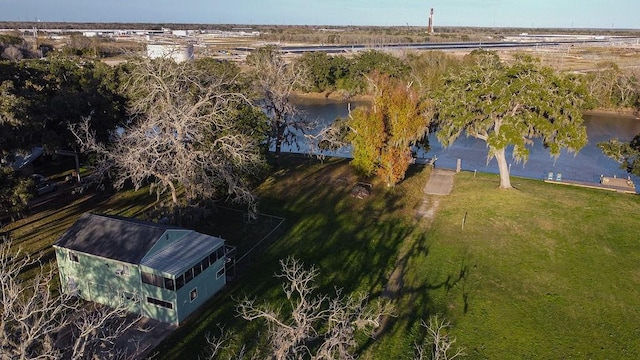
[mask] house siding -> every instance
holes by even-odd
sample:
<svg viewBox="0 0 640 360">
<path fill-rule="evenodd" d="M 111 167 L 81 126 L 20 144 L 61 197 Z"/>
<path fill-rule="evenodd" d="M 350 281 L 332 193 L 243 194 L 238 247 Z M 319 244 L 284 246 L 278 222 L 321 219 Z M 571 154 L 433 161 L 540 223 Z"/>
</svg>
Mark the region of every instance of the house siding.
<svg viewBox="0 0 640 360">
<path fill-rule="evenodd" d="M 148 317 L 165 322 L 178 324 L 178 317 L 179 307 L 176 301 L 176 292 L 171 290 L 165 289 L 160 287 L 145 283 L 141 281 L 141 292 L 143 296 L 141 304 L 142 308 L 142 315 Z M 172 276 L 144 266 L 140 266 L 140 271 L 168 278 L 173 278 Z M 149 297 L 172 304 L 172 308 L 171 309 L 155 304 L 149 302 Z"/>
<path fill-rule="evenodd" d="M 206 269 L 176 292 L 179 310 L 178 315 L 178 322 L 182 322 L 221 289 L 226 285 L 226 276 L 224 275 L 217 279 L 215 274 L 226 266 L 224 258 L 217 261 Z M 197 298 L 192 301 L 190 297 L 192 289 L 197 289 Z"/>
<path fill-rule="evenodd" d="M 115 307 L 120 305 L 122 300 L 131 295 L 140 295 L 140 273 L 137 265 L 120 262 L 58 247 L 55 247 L 56 256 L 60 275 L 61 286 L 66 293 L 75 293 L 83 299 Z M 71 260 L 71 254 L 75 255 L 77 262 Z M 132 311 L 138 312 L 137 306 Z"/>
</svg>

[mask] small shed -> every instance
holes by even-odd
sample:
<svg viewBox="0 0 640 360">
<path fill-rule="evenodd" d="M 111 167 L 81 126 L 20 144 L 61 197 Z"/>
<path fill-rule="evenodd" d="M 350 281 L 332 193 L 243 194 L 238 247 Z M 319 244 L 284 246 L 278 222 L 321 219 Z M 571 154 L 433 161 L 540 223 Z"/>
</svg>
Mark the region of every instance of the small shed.
<svg viewBox="0 0 640 360">
<path fill-rule="evenodd" d="M 84 214 L 70 227 L 54 245 L 63 291 L 91 301 L 114 307 L 126 302 L 130 311 L 157 320 L 178 325 L 182 322 L 200 306 L 226 285 L 226 271 L 227 255 L 231 250 L 222 239 L 186 229 L 129 218 L 92 214 Z"/>
<path fill-rule="evenodd" d="M 41 147 L 33 147 L 30 152 L 18 153 L 14 153 L 14 161 L 12 162 L 12 166 L 14 170 L 24 176 L 28 176 L 34 173 L 34 169 L 33 162 L 41 156 L 42 156 L 45 150 Z"/>
</svg>

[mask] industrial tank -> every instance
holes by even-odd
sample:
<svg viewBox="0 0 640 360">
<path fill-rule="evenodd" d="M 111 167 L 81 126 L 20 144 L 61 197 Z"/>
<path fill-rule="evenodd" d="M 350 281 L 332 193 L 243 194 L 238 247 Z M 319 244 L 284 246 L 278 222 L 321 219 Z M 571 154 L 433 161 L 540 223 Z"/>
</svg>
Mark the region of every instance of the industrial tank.
<svg viewBox="0 0 640 360">
<path fill-rule="evenodd" d="M 179 63 L 192 60 L 194 56 L 193 51 L 193 44 L 147 44 L 147 56 L 152 59 L 159 58 L 170 58 Z"/>
</svg>

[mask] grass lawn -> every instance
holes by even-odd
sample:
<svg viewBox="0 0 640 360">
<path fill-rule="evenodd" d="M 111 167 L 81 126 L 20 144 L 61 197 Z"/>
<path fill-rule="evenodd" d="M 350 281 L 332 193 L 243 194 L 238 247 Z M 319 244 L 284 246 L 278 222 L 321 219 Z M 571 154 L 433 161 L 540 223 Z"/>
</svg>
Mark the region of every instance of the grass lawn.
<svg viewBox="0 0 640 360">
<path fill-rule="evenodd" d="M 396 303 L 396 312 L 375 340 L 361 339 L 360 359 L 412 359 L 414 343 L 425 337 L 419 321 L 437 313 L 445 316 L 454 324 L 452 332 L 471 359 L 546 359 L 551 358 L 640 359 L 640 196 L 546 184 L 538 180 L 514 178 L 515 190 L 498 190 L 498 175 L 463 173 L 456 175 L 453 193 L 440 199 L 434 220 L 416 218 L 416 211 L 424 197 L 422 190 L 431 170 L 415 167 L 404 182 L 392 189 L 374 181 L 372 196 L 361 200 L 348 195 L 357 179 L 346 160 L 333 159 L 321 164 L 314 160 L 297 160 L 265 181 L 259 190 L 261 212 L 286 218 L 283 234 L 265 253 L 255 259 L 248 270 L 156 349 L 156 359 L 193 359 L 203 354 L 206 332 L 217 333 L 219 324 L 234 333 L 238 342 L 251 345 L 264 335 L 260 322 L 249 323 L 235 316 L 235 301 L 246 296 L 280 304 L 283 299 L 279 280 L 272 275 L 280 269 L 277 261 L 291 255 L 319 268 L 318 292 L 332 294 L 335 287 L 370 293 L 372 299 L 389 296 Z M 51 260 L 51 245 L 83 212 L 91 211 L 128 216 L 141 215 L 155 198 L 143 190 L 102 198 L 79 197 L 63 206 L 44 207 L 36 214 L 9 227 L 15 242 L 29 252 L 40 252 Z M 387 287 L 393 273 L 401 275 Z"/>
<path fill-rule="evenodd" d="M 321 272 L 318 291 L 331 294 L 335 285 L 349 291 L 368 291 L 374 299 L 386 294 L 396 301 L 396 313 L 376 340 L 361 339 L 360 359 L 412 359 L 413 344 L 425 336 L 419 321 L 433 314 L 444 314 L 454 325 L 452 332 L 471 359 L 572 358 L 640 358 L 640 253 L 640 197 L 548 184 L 535 180 L 514 178 L 515 191 L 497 190 L 497 175 L 461 173 L 456 176 L 453 194 L 439 198 L 439 207 L 434 220 L 416 219 L 415 210 L 423 199 L 422 190 L 430 170 L 415 170 L 402 185 L 390 189 L 376 182 L 372 197 L 360 201 L 347 195 L 355 178 L 345 161 L 332 161 L 325 165 L 310 163 L 284 170 L 267 181 L 260 189 L 263 211 L 287 218 L 287 231 L 240 280 L 211 302 L 195 320 L 184 325 L 158 349 L 159 357 L 165 359 L 194 358 L 201 353 L 206 332 L 217 333 L 217 324 L 223 325 L 243 343 L 252 344 L 262 329 L 258 323 L 249 323 L 234 316 L 235 299 L 247 296 L 281 303 L 280 282 L 271 275 L 278 270 L 278 260 L 291 255 L 318 266 Z M 398 267 L 402 275 L 398 290 L 390 294 L 385 290 L 391 274 Z"/>
<path fill-rule="evenodd" d="M 434 292 L 435 301 L 447 307 L 447 316 L 454 324 L 459 343 L 465 346 L 471 358 L 537 358 L 541 359 L 560 358 L 639 359 L 640 355 L 640 210 L 640 198 L 636 196 L 547 184 L 536 180 L 514 179 L 517 191 L 502 191 L 495 189 L 498 181 L 496 175 L 482 175 L 475 179 L 470 173 L 456 176 L 455 191 L 445 199 L 428 234 L 430 251 L 428 256 L 414 256 L 411 263 L 412 271 L 406 279 L 408 284 L 421 285 L 435 277 L 443 282 L 446 274 L 464 272 L 463 279 L 448 290 Z M 467 213 L 464 229 L 461 222 Z"/>
</svg>

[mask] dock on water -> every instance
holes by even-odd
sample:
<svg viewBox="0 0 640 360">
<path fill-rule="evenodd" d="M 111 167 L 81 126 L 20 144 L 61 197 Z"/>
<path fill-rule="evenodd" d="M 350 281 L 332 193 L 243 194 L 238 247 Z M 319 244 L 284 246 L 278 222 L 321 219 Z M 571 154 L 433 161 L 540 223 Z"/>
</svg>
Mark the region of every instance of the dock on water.
<svg viewBox="0 0 640 360">
<path fill-rule="evenodd" d="M 548 178 L 543 181 L 549 183 L 575 186 L 588 188 L 599 189 L 632 194 L 636 194 L 636 190 L 635 185 L 630 178 L 622 178 L 601 176 L 599 183 L 594 183 L 572 180 L 566 180 L 558 176 L 554 179 L 552 173 Z"/>
</svg>

